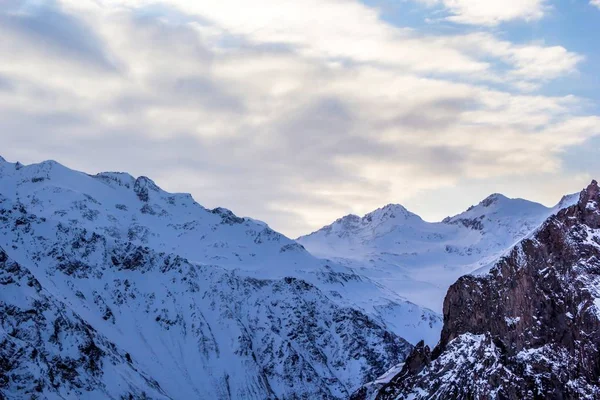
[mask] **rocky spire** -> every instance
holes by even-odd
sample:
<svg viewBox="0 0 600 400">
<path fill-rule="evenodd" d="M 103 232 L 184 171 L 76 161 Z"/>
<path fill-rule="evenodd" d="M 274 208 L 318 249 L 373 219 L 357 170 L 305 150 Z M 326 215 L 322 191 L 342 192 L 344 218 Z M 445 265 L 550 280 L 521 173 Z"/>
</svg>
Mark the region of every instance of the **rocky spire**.
<svg viewBox="0 0 600 400">
<path fill-rule="evenodd" d="M 584 222 L 592 227 L 596 228 L 600 227 L 600 189 L 596 180 L 593 180 L 588 187 L 581 192 L 578 204 L 578 210 L 581 212 Z"/>
</svg>

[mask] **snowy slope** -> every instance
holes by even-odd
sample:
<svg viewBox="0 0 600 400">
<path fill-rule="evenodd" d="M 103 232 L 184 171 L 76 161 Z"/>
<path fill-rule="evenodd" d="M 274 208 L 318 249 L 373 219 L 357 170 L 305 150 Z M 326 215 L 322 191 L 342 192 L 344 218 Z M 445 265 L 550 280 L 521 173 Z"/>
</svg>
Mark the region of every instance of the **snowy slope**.
<svg viewBox="0 0 600 400">
<path fill-rule="evenodd" d="M 540 204 L 521 199 L 511 199 L 499 194 L 494 194 L 464 212 L 436 223 L 426 222 L 400 205 L 391 204 L 360 217 L 351 214 L 309 235 L 301 237 L 297 240 L 314 255 L 333 259 L 342 264 L 348 266 L 417 304 L 441 312 L 443 299 L 447 289 L 459 276 L 479 270 L 484 270 L 513 245 L 528 235 L 550 215 L 563 208 L 576 202 L 576 196 L 565 196 L 556 207 L 548 208 Z"/>
<path fill-rule="evenodd" d="M 296 397 L 345 398 L 362 383 L 376 377 L 403 360 L 411 347 L 403 338 L 415 343 L 424 337 L 430 344 L 436 343 L 441 327 L 440 316 L 411 302 L 345 265 L 315 258 L 296 242 L 270 229 L 265 223 L 238 217 L 226 209 L 207 210 L 195 202 L 190 195 L 165 193 L 148 178 L 119 173 L 104 173 L 92 176 L 71 170 L 51 161 L 27 166 L 0 161 L 0 247 L 38 282 L 41 290 L 68 315 L 60 323 L 69 328 L 83 320 L 101 341 L 128 358 L 121 368 L 136 379 L 130 386 L 153 398 L 290 398 Z M 67 397 L 78 397 L 69 376 L 45 388 Z M 20 398 L 24 390 L 9 377 L 6 384 L 0 378 L 0 392 L 8 398 Z M 51 357 L 58 351 L 42 340 L 28 344 Z M 9 298 L 1 291 L 0 304 L 12 304 L 27 311 L 26 301 Z M 115 368 L 107 368 L 96 381 L 116 383 Z M 65 338 L 77 360 L 84 357 L 69 338 Z M 0 334 L 11 336 L 13 328 L 3 322 Z"/>
<path fill-rule="evenodd" d="M 29 270 L 10 259 L 4 249 L 0 249 L 0 398 L 35 398 L 54 399 L 84 397 L 91 399 L 124 398 L 141 399 L 145 396 L 158 399 L 168 398 L 156 382 L 139 370 L 139 364 L 135 363 L 127 352 L 111 343 L 62 302 L 44 290 Z"/>
</svg>

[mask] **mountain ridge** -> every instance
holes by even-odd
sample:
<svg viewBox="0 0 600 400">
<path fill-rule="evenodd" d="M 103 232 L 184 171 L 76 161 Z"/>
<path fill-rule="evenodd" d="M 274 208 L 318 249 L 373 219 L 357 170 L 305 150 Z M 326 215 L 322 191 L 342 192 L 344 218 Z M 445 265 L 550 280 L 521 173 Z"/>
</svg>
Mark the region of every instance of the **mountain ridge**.
<svg viewBox="0 0 600 400">
<path fill-rule="evenodd" d="M 91 396 L 90 387 L 113 387 L 110 396 L 141 398 L 246 398 L 251 399 L 309 397 L 344 399 L 365 380 L 373 378 L 404 359 L 413 346 L 402 337 L 406 336 L 416 343 L 423 335 L 434 337 L 442 326 L 439 315 L 408 301 L 346 267 L 311 256 L 301 245 L 269 228 L 265 223 L 239 217 L 224 208 L 207 209 L 196 203 L 190 195 L 163 192 L 151 179 L 120 173 L 84 174 L 51 161 L 32 165 L 0 163 L 0 247 L 39 282 L 41 288 L 69 312 L 50 324 L 22 325 L 8 315 L 0 316 L 0 332 L 21 342 L 18 352 L 33 348 L 45 359 L 16 358 L 4 348 L 0 353 L 3 366 L 0 370 L 0 393 L 8 400 L 38 393 L 47 398 Z M 120 358 L 102 362 L 108 370 L 99 370 L 96 377 L 83 367 L 86 356 L 70 328 L 82 320 L 107 348 L 120 349 Z M 35 296 L 19 296 L 16 300 L 1 289 L 0 306 L 10 307 L 20 316 L 27 316 Z M 140 377 L 138 386 L 130 388 L 112 375 L 120 368 L 138 377 L 129 367 L 132 361 L 140 373 L 158 384 L 156 391 Z M 55 329 L 66 334 L 55 348 L 51 342 L 29 340 L 37 332 L 51 338 Z M 50 381 L 39 378 L 66 363 L 74 367 Z M 43 361 L 63 357 L 61 349 L 69 349 L 69 358 L 57 364 Z M 28 378 L 36 382 L 31 387 L 19 384 Z M 397 315 L 402 315 L 401 323 L 389 324 Z M 16 280 L 12 271 L 5 281 Z M 31 378 L 27 371 L 39 371 Z"/>
<path fill-rule="evenodd" d="M 337 224 L 343 223 L 346 221 L 368 221 L 373 219 L 373 217 L 391 209 L 399 210 L 408 215 L 413 216 L 429 224 L 444 223 L 451 223 L 461 216 L 474 210 L 479 206 L 486 208 L 500 201 L 505 202 L 516 202 L 529 205 L 530 206 L 544 208 L 549 211 L 564 208 L 577 200 L 573 198 L 579 195 L 576 193 L 562 196 L 559 202 L 553 206 L 549 207 L 537 202 L 518 197 L 512 198 L 506 196 L 500 193 L 492 193 L 478 203 L 470 206 L 464 211 L 452 216 L 448 216 L 439 221 L 426 221 L 417 214 L 412 212 L 402 205 L 397 203 L 391 203 L 366 213 L 362 217 L 356 214 L 348 214 L 335 220 L 331 223 L 320 228 L 310 233 L 297 237 L 296 240 L 301 240 L 323 230 L 330 231 Z"/>
<path fill-rule="evenodd" d="M 312 242 L 304 237 L 295 241 L 269 228 L 265 222 L 238 216 L 226 208 L 206 209 L 186 193 L 166 193 L 149 177 L 116 172 L 103 172 L 92 175 L 70 169 L 53 160 L 29 165 L 0 161 L 0 247 L 9 262 L 2 265 L 0 284 L 17 294 L 24 282 L 35 280 L 48 299 L 49 309 L 68 311 L 46 323 L 37 323 L 43 316 L 28 316 L 38 294 L 29 291 L 14 298 L 0 290 L 0 306 L 14 311 L 0 318 L 0 334 L 13 350 L 0 351 L 0 395 L 10 399 L 41 392 L 44 397 L 129 396 L 136 398 L 282 398 L 309 397 L 345 399 L 356 389 L 393 368 L 428 357 L 425 349 L 436 344 L 442 331 L 443 300 L 447 290 L 458 277 L 475 272 L 484 275 L 517 242 L 531 237 L 543 220 L 574 201 L 574 195 L 565 196 L 555 208 L 494 194 L 462 213 L 438 223 L 428 223 L 399 204 L 388 204 L 361 217 L 349 215 L 338 220 L 344 229 Z M 33 349 L 45 358 L 15 358 L 15 354 Z M 102 364 L 104 369 L 89 369 L 89 348 L 95 354 L 92 362 Z M 55 337 L 56 330 L 65 334 L 52 341 L 32 341 L 31 337 Z M 486 349 L 485 339 L 473 336 L 465 339 Z M 130 385 L 113 374 L 117 371 L 129 377 Z M 315 244 L 330 251 L 323 259 Z M 55 375 L 50 381 L 42 379 L 50 370 Z M 28 273 L 32 279 L 18 281 Z"/>
<path fill-rule="evenodd" d="M 311 234 L 296 239 L 312 254 L 347 265 L 412 301 L 440 313 L 447 288 L 462 275 L 477 272 L 482 273 L 516 243 L 529 235 L 548 217 L 577 200 L 573 195 L 564 196 L 556 206 L 550 207 L 523 199 L 511 199 L 496 192 L 461 213 L 438 222 L 427 222 L 399 205 L 387 205 L 363 216 L 347 216 Z M 399 218 L 390 218 L 396 216 L 393 210 L 398 210 Z"/>
<path fill-rule="evenodd" d="M 444 303 L 444 325 L 440 341 L 432 351 L 422 343 L 418 344 L 398 374 L 378 389 L 368 384 L 353 395 L 354 399 L 375 398 L 379 400 L 412 398 L 416 400 L 433 398 L 476 399 L 566 399 L 595 398 L 599 397 L 600 355 L 597 345 L 600 339 L 600 189 L 595 179 L 580 195 L 577 203 L 549 217 L 533 235 L 518 244 L 485 275 L 462 277 L 450 287 Z"/>
</svg>

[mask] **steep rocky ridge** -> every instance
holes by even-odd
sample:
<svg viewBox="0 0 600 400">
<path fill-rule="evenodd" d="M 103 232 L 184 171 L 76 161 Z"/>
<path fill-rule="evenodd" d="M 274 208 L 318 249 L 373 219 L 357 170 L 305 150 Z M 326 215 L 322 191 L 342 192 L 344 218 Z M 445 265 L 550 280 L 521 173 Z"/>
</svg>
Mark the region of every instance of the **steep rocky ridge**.
<svg viewBox="0 0 600 400">
<path fill-rule="evenodd" d="M 580 195 L 577 203 L 553 215 L 530 237 L 519 243 L 484 276 L 464 276 L 449 288 L 444 304 L 444 326 L 439 343 L 431 353 L 421 342 L 409 357 L 402 371 L 377 391 L 368 385 L 355 393 L 354 398 L 401 399 L 600 399 L 600 191 L 597 182 L 593 181 Z"/>
</svg>

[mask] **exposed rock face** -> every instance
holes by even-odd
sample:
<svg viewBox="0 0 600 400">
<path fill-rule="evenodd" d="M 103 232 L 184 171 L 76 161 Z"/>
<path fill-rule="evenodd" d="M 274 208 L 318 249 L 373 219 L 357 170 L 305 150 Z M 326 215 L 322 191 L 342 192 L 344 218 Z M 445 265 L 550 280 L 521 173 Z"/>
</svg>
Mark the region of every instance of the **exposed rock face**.
<svg viewBox="0 0 600 400">
<path fill-rule="evenodd" d="M 157 192 L 158 188 L 154 182 L 150 179 L 143 176 L 136 179 L 134 186 L 134 191 L 140 200 L 145 202 L 149 202 L 149 197 L 150 190 Z"/>
<path fill-rule="evenodd" d="M 600 399 L 600 189 L 594 180 L 581 194 L 579 202 L 549 218 L 532 237 L 522 241 L 485 276 L 464 276 L 449 288 L 444 305 L 444 326 L 440 341 L 429 358 L 426 348 L 418 347 L 408 359 L 402 371 L 378 392 L 376 399 Z"/>
</svg>

